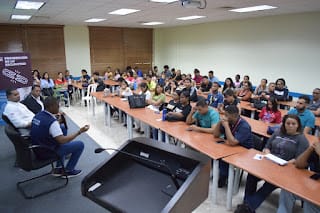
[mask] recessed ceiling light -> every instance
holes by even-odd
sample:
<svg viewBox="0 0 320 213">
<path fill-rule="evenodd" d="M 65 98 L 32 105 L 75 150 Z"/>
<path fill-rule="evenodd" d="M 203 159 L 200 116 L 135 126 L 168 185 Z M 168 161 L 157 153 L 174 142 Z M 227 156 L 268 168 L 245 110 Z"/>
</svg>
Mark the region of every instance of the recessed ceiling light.
<svg viewBox="0 0 320 213">
<path fill-rule="evenodd" d="M 32 10 L 39 10 L 44 4 L 44 2 L 40 2 L 24 1 L 17 1 L 16 6 L 15 4 L 15 9 L 19 9 Z"/>
<path fill-rule="evenodd" d="M 186 16 L 188 17 L 184 17 L 176 18 L 179 20 L 190 20 L 204 18 L 207 16 Z"/>
<path fill-rule="evenodd" d="M 257 11 L 266 10 L 273 9 L 277 8 L 277 7 L 266 5 L 260 5 L 258 6 L 249 7 L 243 8 L 239 8 L 230 10 L 228 11 L 235 12 L 241 12 L 239 13 L 246 12 L 250 12 Z"/>
<path fill-rule="evenodd" d="M 31 17 L 31 15 L 11 15 L 11 19 L 18 20 L 29 20 Z"/>
<path fill-rule="evenodd" d="M 104 21 L 107 19 L 94 18 L 89 19 L 85 20 L 85 22 L 91 23 Z"/>
<path fill-rule="evenodd" d="M 108 14 L 117 15 L 126 15 L 132 13 L 134 13 L 139 11 L 141 10 L 131 9 L 120 9 L 113 11 Z"/>
<path fill-rule="evenodd" d="M 179 0 L 149 0 L 152 2 L 165 3 L 170 3 L 178 1 Z"/>
<path fill-rule="evenodd" d="M 144 25 L 150 25 L 148 26 L 153 25 L 160 25 L 165 23 L 161 22 L 145 22 L 141 24 Z"/>
</svg>

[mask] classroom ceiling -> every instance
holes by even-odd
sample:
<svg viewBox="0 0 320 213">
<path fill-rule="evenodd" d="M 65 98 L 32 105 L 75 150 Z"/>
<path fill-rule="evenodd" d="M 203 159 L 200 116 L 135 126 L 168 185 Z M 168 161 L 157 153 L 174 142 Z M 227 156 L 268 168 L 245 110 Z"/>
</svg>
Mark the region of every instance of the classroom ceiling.
<svg viewBox="0 0 320 213">
<path fill-rule="evenodd" d="M 168 4 L 151 2 L 148 0 L 32 0 L 35 1 L 41 1 L 45 2 L 44 6 L 37 11 L 33 10 L 22 10 L 14 9 L 17 0 L 0 0 L 0 23 L 19 24 L 46 24 L 69 25 L 109 26 L 122 27 L 133 27 L 152 28 L 169 27 L 194 24 L 227 20 L 232 20 L 276 15 L 309 12 L 320 11 L 320 0 L 207 0 L 207 5 L 205 9 L 187 8 L 182 7 L 180 1 Z M 230 12 L 228 8 L 236 8 L 253 6 L 257 5 L 269 5 L 278 7 L 277 9 L 246 13 L 240 13 Z M 109 12 L 123 8 L 127 8 L 140 10 L 141 11 L 123 16 L 114 15 L 110 15 Z M 9 19 L 12 14 L 21 15 L 32 15 L 31 19 L 27 21 L 18 21 Z M 176 18 L 180 17 L 191 16 L 192 15 L 206 16 L 206 18 L 186 21 L 177 20 Z M 90 18 L 102 18 L 107 20 L 97 23 L 86 23 L 83 21 Z M 164 24 L 155 26 L 146 26 L 140 24 L 143 22 L 149 22 L 151 21 L 164 22 Z"/>
</svg>

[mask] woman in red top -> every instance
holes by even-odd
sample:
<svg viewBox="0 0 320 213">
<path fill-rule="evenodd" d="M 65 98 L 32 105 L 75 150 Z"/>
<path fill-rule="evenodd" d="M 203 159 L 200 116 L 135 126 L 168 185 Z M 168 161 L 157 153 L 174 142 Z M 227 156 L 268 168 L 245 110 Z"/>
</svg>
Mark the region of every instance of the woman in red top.
<svg viewBox="0 0 320 213">
<path fill-rule="evenodd" d="M 62 72 L 59 72 L 58 74 L 58 78 L 54 81 L 55 87 L 55 88 L 59 90 L 57 91 L 64 95 L 64 98 L 65 106 L 68 107 L 68 96 L 67 83 L 66 79 L 64 78 Z"/>
<path fill-rule="evenodd" d="M 54 82 L 55 85 L 60 88 L 62 87 L 66 87 L 67 86 L 67 82 L 65 78 L 63 76 L 62 72 L 59 72 L 58 75 L 58 77 Z"/>
<path fill-rule="evenodd" d="M 259 115 L 259 118 L 263 121 L 271 123 L 275 123 L 280 124 L 281 122 L 281 113 L 278 109 L 278 105 L 276 99 L 275 100 L 272 96 L 268 101 L 266 106 L 262 108 L 262 109 Z"/>
</svg>

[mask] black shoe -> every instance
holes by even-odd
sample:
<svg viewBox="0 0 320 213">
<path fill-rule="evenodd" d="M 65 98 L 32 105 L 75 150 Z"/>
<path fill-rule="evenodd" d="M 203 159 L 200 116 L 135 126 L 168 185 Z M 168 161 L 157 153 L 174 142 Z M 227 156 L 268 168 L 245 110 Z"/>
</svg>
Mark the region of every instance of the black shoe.
<svg viewBox="0 0 320 213">
<path fill-rule="evenodd" d="M 241 204 L 239 204 L 234 212 L 235 213 L 255 213 L 255 211 L 252 211 L 249 206 L 245 203 Z"/>
<path fill-rule="evenodd" d="M 226 182 L 227 178 L 225 177 L 219 177 L 218 184 L 218 188 L 222 188 L 226 186 Z"/>
</svg>

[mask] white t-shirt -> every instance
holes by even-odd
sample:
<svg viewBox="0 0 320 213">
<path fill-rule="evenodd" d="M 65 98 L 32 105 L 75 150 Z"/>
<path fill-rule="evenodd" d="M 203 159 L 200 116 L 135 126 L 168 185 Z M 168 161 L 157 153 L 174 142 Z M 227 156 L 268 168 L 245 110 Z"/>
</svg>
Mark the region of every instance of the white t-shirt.
<svg viewBox="0 0 320 213">
<path fill-rule="evenodd" d="M 25 128 L 29 125 L 30 125 L 32 120 L 34 116 L 34 113 L 29 110 L 25 105 L 19 102 L 16 102 L 8 101 L 7 104 L 4 109 L 3 114 L 6 115 L 13 125 L 17 128 Z"/>
</svg>

